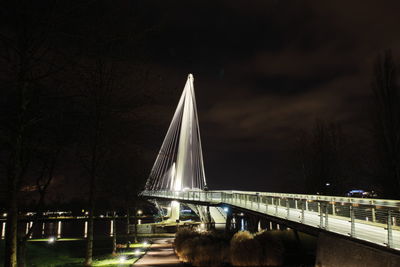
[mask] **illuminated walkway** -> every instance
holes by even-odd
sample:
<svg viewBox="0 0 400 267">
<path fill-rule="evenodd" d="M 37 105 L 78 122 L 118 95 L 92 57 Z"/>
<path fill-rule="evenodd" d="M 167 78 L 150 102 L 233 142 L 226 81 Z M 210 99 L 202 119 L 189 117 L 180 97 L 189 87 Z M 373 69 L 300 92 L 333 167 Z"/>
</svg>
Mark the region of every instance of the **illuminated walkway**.
<svg viewBox="0 0 400 267">
<path fill-rule="evenodd" d="M 161 238 L 159 239 L 153 239 L 153 243 L 150 247 L 145 255 L 134 264 L 134 266 L 145 266 L 150 267 L 155 266 L 172 267 L 183 266 L 176 255 L 175 256 L 174 250 L 172 246 L 173 238 Z"/>
</svg>

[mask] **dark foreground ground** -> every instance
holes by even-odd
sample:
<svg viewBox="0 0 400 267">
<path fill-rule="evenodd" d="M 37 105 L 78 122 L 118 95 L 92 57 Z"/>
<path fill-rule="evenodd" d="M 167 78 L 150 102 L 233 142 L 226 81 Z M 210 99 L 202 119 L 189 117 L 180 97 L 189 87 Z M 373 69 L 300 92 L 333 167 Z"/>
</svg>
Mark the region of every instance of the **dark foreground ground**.
<svg viewBox="0 0 400 267">
<path fill-rule="evenodd" d="M 83 266 L 86 245 L 86 241 L 83 239 L 74 239 L 61 239 L 51 243 L 46 239 L 38 239 L 29 241 L 27 245 L 27 255 L 26 260 L 27 266 L 50 267 L 78 267 Z M 135 244 L 131 243 L 130 248 L 123 247 L 118 249 L 118 255 L 111 255 L 112 249 L 112 239 L 103 237 L 95 239 L 94 246 L 93 266 L 101 266 L 105 267 L 120 266 L 129 266 L 141 256 L 148 245 L 142 243 Z M 4 262 L 4 240 L 0 240 L 0 266 L 2 266 Z M 117 242 L 125 245 L 128 240 L 125 238 L 122 238 Z"/>
</svg>

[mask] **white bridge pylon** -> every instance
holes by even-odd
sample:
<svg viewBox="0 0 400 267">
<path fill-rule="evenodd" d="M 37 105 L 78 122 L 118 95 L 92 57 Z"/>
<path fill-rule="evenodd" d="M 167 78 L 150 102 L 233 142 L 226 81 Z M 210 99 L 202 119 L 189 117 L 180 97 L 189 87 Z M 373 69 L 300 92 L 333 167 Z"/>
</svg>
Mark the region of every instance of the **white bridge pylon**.
<svg viewBox="0 0 400 267">
<path fill-rule="evenodd" d="M 194 88 L 194 79 L 192 74 L 189 74 L 187 80 L 170 125 L 145 186 L 145 190 L 151 191 L 166 190 L 171 191 L 194 190 L 203 190 L 207 187 L 205 175 L 198 118 Z M 171 213 L 170 220 L 174 221 L 179 219 L 180 206 L 178 202 L 171 202 Z"/>
</svg>

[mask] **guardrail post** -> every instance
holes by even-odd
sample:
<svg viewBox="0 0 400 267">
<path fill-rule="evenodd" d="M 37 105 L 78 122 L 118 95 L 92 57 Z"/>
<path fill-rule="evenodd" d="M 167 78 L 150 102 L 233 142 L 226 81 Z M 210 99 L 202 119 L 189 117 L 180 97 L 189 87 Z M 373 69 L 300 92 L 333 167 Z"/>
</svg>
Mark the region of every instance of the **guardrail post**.
<svg viewBox="0 0 400 267">
<path fill-rule="evenodd" d="M 250 208 L 253 209 L 253 203 L 252 196 L 250 195 L 248 196 L 250 203 Z"/>
<path fill-rule="evenodd" d="M 388 241 L 387 245 L 389 248 L 393 248 L 393 238 L 392 221 L 392 211 L 390 210 L 388 211 L 387 226 Z"/>
<path fill-rule="evenodd" d="M 355 219 L 354 208 L 351 204 L 350 209 L 350 214 L 351 230 L 350 235 L 351 237 L 355 237 Z"/>
<path fill-rule="evenodd" d="M 241 207 L 242 204 L 242 195 L 239 195 L 239 203 Z"/>
<path fill-rule="evenodd" d="M 247 195 L 244 195 L 245 199 L 245 201 L 244 206 L 247 207 L 247 203 L 248 199 Z"/>
<path fill-rule="evenodd" d="M 305 209 L 307 212 L 308 208 L 308 200 L 305 200 Z"/>
<path fill-rule="evenodd" d="M 304 218 L 305 220 L 304 215 L 305 206 L 307 202 L 307 200 L 302 200 L 301 205 L 301 223 L 304 224 Z"/>
<path fill-rule="evenodd" d="M 372 222 L 376 222 L 376 211 L 375 207 L 376 206 L 372 207 L 372 212 L 371 210 L 372 214 Z"/>
<path fill-rule="evenodd" d="M 262 199 L 262 197 L 258 195 L 258 200 L 257 198 L 258 202 L 258 212 L 260 209 L 260 203 Z"/>
<path fill-rule="evenodd" d="M 332 215 L 336 216 L 335 202 L 333 202 L 332 205 Z"/>
<path fill-rule="evenodd" d="M 275 215 L 279 214 L 278 213 L 278 206 L 279 198 L 278 198 L 276 199 L 275 200 Z"/>
<path fill-rule="evenodd" d="M 297 199 L 293 200 L 295 201 L 295 208 L 297 211 L 298 207 L 298 200 Z"/>
<path fill-rule="evenodd" d="M 286 219 L 290 218 L 289 217 L 290 211 L 289 199 L 286 199 L 286 206 L 287 212 Z"/>
<path fill-rule="evenodd" d="M 324 217 L 323 219 L 324 216 L 323 215 L 323 209 L 321 208 L 321 204 L 322 203 L 318 202 L 318 208 L 320 220 L 320 224 L 319 226 L 320 228 L 324 228 L 323 221 Z"/>
<path fill-rule="evenodd" d="M 266 195 L 265 199 L 266 211 L 266 213 L 268 213 L 268 198 Z"/>
<path fill-rule="evenodd" d="M 328 210 L 329 212 L 328 207 L 329 207 L 328 204 L 329 204 L 328 202 L 325 206 L 325 230 L 329 230 L 328 215 L 329 213 Z"/>
</svg>

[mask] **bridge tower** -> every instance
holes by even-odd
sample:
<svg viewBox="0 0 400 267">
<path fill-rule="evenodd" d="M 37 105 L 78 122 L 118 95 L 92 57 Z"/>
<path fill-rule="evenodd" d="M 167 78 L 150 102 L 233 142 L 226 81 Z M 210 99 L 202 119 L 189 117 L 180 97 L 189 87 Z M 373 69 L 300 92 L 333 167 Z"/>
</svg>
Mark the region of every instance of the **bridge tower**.
<svg viewBox="0 0 400 267">
<path fill-rule="evenodd" d="M 205 175 L 198 118 L 194 88 L 194 79 L 192 74 L 189 74 L 181 96 L 169 127 L 148 179 L 146 183 L 145 190 L 153 191 L 164 190 L 168 191 L 203 190 L 207 187 Z M 179 219 L 180 207 L 179 202 L 171 201 L 171 211 L 170 220 L 175 221 Z"/>
</svg>

